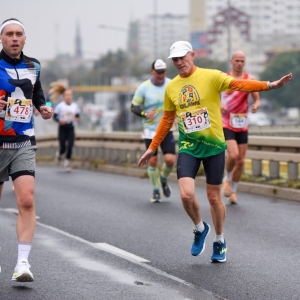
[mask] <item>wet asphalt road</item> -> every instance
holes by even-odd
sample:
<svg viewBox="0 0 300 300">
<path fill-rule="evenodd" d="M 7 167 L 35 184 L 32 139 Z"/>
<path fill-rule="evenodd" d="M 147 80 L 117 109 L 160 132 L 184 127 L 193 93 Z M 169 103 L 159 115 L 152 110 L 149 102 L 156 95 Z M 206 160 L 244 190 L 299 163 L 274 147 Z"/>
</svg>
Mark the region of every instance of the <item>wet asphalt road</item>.
<svg viewBox="0 0 300 300">
<path fill-rule="evenodd" d="M 0 205 L 1 226 L 0 233 L 0 263 L 2 267 L 0 278 L 0 299 L 53 299 L 172 299 L 236 299 L 240 300 L 259 299 L 300 299 L 299 224 L 300 203 L 239 193 L 239 204 L 235 206 L 226 205 L 227 213 L 225 228 L 225 237 L 228 245 L 227 262 L 223 264 L 211 264 L 210 259 L 214 234 L 211 232 L 207 239 L 205 252 L 200 257 L 192 257 L 189 251 L 193 239 L 192 224 L 182 208 L 176 183 L 170 183 L 173 195 L 159 204 L 150 204 L 151 188 L 147 179 L 77 170 L 65 174 L 59 167 L 38 167 L 36 178 L 36 202 L 38 221 L 35 239 L 30 258 L 35 280 L 32 284 L 22 284 L 14 283 L 10 280 L 16 260 L 17 246 L 15 235 L 15 227 L 16 215 L 6 210 L 16 208 L 11 182 L 6 183 Z M 203 187 L 196 187 L 197 198 L 200 202 L 203 219 L 212 225 L 209 208 Z M 102 249 L 108 245 L 118 247 L 118 254 Z M 139 257 L 125 257 L 121 250 Z M 148 262 L 137 261 L 139 258 Z"/>
</svg>

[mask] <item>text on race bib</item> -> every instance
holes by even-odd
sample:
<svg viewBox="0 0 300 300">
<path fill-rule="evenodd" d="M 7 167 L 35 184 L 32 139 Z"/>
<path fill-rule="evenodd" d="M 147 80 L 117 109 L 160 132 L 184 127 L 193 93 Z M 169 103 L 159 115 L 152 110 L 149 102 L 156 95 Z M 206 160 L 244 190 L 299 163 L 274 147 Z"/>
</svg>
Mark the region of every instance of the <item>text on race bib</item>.
<svg viewBox="0 0 300 300">
<path fill-rule="evenodd" d="M 200 109 L 182 113 L 180 115 L 184 128 L 184 129 L 186 133 L 204 130 L 211 127 L 211 125 L 209 115 L 207 108 L 202 108 Z"/>
<path fill-rule="evenodd" d="M 21 99 L 8 97 L 7 104 L 7 106 L 5 116 L 5 120 L 9 121 L 25 123 L 29 123 L 31 119 L 33 111 L 33 107 L 32 100 L 30 99 Z"/>
<path fill-rule="evenodd" d="M 247 114 L 235 114 L 231 113 L 230 116 L 230 125 L 234 128 L 247 128 L 248 126 L 248 119 Z"/>
</svg>

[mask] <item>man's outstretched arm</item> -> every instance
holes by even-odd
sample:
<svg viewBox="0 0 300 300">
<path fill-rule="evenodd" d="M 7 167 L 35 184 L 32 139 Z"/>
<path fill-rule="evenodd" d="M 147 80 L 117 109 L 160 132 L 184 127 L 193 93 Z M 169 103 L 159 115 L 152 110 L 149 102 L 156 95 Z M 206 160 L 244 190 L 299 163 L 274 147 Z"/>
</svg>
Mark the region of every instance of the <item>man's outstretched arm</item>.
<svg viewBox="0 0 300 300">
<path fill-rule="evenodd" d="M 277 89 L 283 87 L 287 82 L 291 80 L 292 76 L 292 73 L 291 73 L 284 76 L 278 80 L 270 82 L 271 81 L 258 81 L 254 80 L 236 79 L 232 79 L 229 85 L 230 90 L 235 90 L 245 92 L 254 92 L 267 91 L 271 89 Z"/>
</svg>

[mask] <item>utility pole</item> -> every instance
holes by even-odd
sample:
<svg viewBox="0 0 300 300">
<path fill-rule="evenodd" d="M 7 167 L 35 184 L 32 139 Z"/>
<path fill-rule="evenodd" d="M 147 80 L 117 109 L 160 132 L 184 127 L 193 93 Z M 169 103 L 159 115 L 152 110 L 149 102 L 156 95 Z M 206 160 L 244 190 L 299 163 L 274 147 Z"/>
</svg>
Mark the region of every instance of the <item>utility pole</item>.
<svg viewBox="0 0 300 300">
<path fill-rule="evenodd" d="M 227 0 L 227 29 L 228 39 L 227 43 L 228 43 L 227 47 L 228 53 L 227 66 L 228 64 L 228 70 L 230 70 L 231 66 L 230 62 L 232 53 L 231 40 L 231 25 L 232 21 L 231 10 L 231 0 Z"/>
<path fill-rule="evenodd" d="M 132 67 L 133 60 L 131 50 L 132 52 L 131 45 L 130 34 L 131 30 L 131 26 L 130 24 L 127 35 L 128 36 L 127 41 L 127 56 L 128 58 L 126 74 L 127 72 L 127 81 L 126 79 L 127 87 L 126 97 L 127 111 L 127 125 L 126 127 L 127 131 L 131 131 L 132 126 L 132 121 L 131 102 L 131 85 Z"/>
<path fill-rule="evenodd" d="M 153 0 L 153 51 L 154 59 L 157 59 L 158 53 L 158 22 L 157 5 L 157 0 Z"/>
<path fill-rule="evenodd" d="M 55 23 L 54 31 L 55 33 L 55 56 L 57 57 L 59 54 L 59 24 L 57 23 Z"/>
<path fill-rule="evenodd" d="M 130 81 L 132 73 L 132 65 L 131 67 L 132 61 L 132 57 L 130 45 L 130 35 L 131 27 L 127 28 L 120 27 L 114 26 L 109 26 L 102 24 L 98 27 L 105 29 L 124 32 L 125 33 L 127 33 L 127 41 L 126 52 L 127 56 L 126 77 L 126 89 L 127 87 L 126 95 L 125 106 L 124 104 L 126 111 L 126 130 L 129 131 L 131 130 L 132 117 L 131 108 L 131 85 Z"/>
</svg>

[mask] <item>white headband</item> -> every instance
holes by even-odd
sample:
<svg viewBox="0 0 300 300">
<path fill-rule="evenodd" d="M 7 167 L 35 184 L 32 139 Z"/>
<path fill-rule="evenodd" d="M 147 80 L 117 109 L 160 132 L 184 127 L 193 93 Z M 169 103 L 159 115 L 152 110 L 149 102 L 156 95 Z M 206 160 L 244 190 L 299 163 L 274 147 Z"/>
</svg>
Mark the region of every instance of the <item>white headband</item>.
<svg viewBox="0 0 300 300">
<path fill-rule="evenodd" d="M 18 21 L 14 20 L 11 20 L 7 21 L 1 25 L 0 29 L 0 33 L 1 35 L 4 28 L 5 27 L 8 25 L 12 24 L 16 24 L 21 26 L 23 29 L 24 33 L 25 33 L 25 29 L 23 25 L 23 24 Z"/>
</svg>

